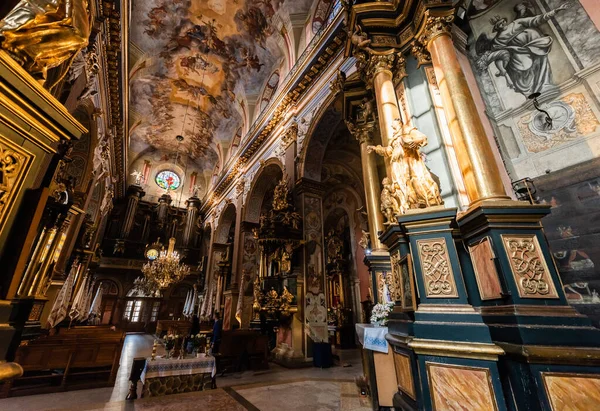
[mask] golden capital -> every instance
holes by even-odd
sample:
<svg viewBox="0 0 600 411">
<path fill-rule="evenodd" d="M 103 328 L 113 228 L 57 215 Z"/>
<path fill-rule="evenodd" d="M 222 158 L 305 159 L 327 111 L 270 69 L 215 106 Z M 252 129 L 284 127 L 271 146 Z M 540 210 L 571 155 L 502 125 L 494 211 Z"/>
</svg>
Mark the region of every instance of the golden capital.
<svg viewBox="0 0 600 411">
<path fill-rule="evenodd" d="M 450 35 L 451 31 L 452 25 L 454 18 L 453 14 L 445 16 L 435 16 L 427 15 L 424 28 L 421 34 L 417 40 L 426 47 L 428 47 L 430 42 L 439 36 L 444 35 Z"/>
<path fill-rule="evenodd" d="M 424 44 L 418 41 L 419 40 L 414 40 L 411 47 L 411 51 L 417 60 L 417 68 L 421 67 L 422 65 L 431 63 L 431 57 L 429 53 Z"/>
<path fill-rule="evenodd" d="M 357 140 L 361 144 L 365 143 L 370 145 L 373 144 L 373 138 L 372 136 L 375 129 L 375 122 L 371 121 L 366 123 L 358 124 L 350 121 L 346 121 L 347 126 L 350 132 Z"/>
<path fill-rule="evenodd" d="M 362 50 L 355 53 L 356 63 L 357 69 L 359 72 L 368 89 L 372 88 L 373 81 L 376 75 L 382 72 L 388 72 L 393 75 L 394 75 L 395 79 L 400 80 L 406 76 L 405 63 L 404 57 L 393 49 L 391 49 L 384 52 L 370 52 Z"/>
</svg>

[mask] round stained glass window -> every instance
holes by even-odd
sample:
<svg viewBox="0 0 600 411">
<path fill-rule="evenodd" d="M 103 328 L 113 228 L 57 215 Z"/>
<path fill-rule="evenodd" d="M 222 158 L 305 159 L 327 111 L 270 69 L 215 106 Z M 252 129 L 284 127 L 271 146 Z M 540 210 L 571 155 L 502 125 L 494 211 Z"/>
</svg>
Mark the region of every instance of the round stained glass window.
<svg viewBox="0 0 600 411">
<path fill-rule="evenodd" d="M 160 187 L 164 189 L 175 190 L 180 186 L 181 181 L 179 176 L 174 172 L 169 170 L 165 170 L 158 173 L 155 178 L 156 184 Z"/>
</svg>

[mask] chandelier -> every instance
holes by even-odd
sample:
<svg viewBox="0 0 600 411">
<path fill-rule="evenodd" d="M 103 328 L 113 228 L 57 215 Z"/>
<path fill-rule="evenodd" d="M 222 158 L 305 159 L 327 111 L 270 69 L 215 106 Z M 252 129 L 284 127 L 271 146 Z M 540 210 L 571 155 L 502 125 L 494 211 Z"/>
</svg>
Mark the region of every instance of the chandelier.
<svg viewBox="0 0 600 411">
<path fill-rule="evenodd" d="M 180 262 L 181 257 L 178 252 L 174 250 L 176 238 L 170 238 L 167 252 L 164 249 L 160 252 L 158 257 L 154 260 L 145 264 L 142 268 L 142 272 L 144 275 L 149 287 L 156 289 L 164 289 L 168 287 L 172 284 L 180 281 L 190 273 L 190 267 Z"/>
</svg>

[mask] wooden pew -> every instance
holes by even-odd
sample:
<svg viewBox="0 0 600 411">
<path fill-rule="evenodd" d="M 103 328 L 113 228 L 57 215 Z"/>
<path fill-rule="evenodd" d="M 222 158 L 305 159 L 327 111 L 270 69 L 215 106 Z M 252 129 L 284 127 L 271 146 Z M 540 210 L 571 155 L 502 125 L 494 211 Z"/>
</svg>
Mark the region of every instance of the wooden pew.
<svg viewBox="0 0 600 411">
<path fill-rule="evenodd" d="M 32 340 L 18 348 L 15 359 L 23 368 L 24 372 L 23 376 L 14 380 L 3 387 L 3 396 L 15 396 L 89 388 L 112 386 L 115 381 L 120 359 L 125 334 L 121 331 L 107 326 L 82 326 L 69 329 L 60 329 L 56 334 Z"/>
<path fill-rule="evenodd" d="M 217 358 L 217 373 L 223 374 L 227 371 L 238 371 L 244 368 L 253 370 L 268 369 L 268 337 L 257 331 L 236 329 L 222 332 L 222 336 L 219 353 L 214 356 Z"/>
</svg>

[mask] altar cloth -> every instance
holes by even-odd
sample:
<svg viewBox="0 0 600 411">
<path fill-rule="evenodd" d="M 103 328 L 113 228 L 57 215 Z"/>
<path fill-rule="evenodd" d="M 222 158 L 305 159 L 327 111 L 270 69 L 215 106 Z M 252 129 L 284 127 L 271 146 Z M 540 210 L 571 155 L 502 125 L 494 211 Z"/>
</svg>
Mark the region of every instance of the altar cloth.
<svg viewBox="0 0 600 411">
<path fill-rule="evenodd" d="M 146 365 L 141 375 L 141 380 L 143 383 L 147 379 L 162 377 L 185 375 L 204 374 L 210 373 L 213 378 L 216 374 L 216 362 L 214 357 L 210 356 L 205 356 L 205 357 L 181 359 L 156 359 L 153 361 L 148 357 L 146 361 Z"/>
</svg>

